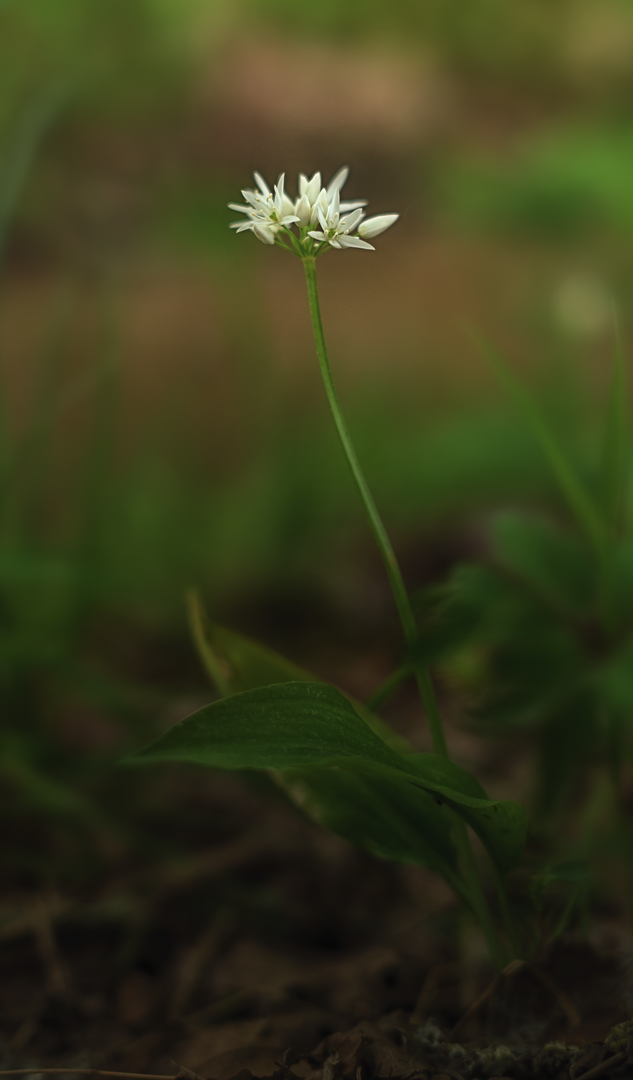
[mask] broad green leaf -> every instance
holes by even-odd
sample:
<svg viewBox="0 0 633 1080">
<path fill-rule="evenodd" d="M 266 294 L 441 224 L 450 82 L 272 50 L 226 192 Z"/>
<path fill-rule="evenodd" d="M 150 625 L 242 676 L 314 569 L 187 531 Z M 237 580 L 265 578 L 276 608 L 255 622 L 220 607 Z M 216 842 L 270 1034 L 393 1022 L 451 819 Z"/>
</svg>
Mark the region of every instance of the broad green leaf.
<svg viewBox="0 0 633 1080">
<path fill-rule="evenodd" d="M 621 526 L 624 511 L 628 469 L 627 406 L 627 381 L 623 345 L 619 326 L 616 322 L 616 344 L 614 353 L 610 389 L 605 425 L 600 480 L 601 499 L 604 512 L 611 527 L 615 529 Z"/>
<path fill-rule="evenodd" d="M 227 769 L 244 768 L 285 769 L 317 764 L 330 759 L 345 756 L 365 759 L 399 769 L 404 759 L 388 747 L 358 716 L 350 703 L 339 691 L 325 683 L 289 682 L 254 689 L 226 698 L 204 707 L 169 730 L 144 749 L 133 754 L 129 761 L 180 760 Z"/>
<path fill-rule="evenodd" d="M 379 781 L 383 779 L 413 785 L 433 794 L 463 817 L 479 835 L 502 870 L 516 863 L 525 838 L 525 813 L 518 804 L 492 802 L 464 770 L 437 755 L 401 755 L 394 751 L 361 720 L 348 700 L 337 690 L 326 684 L 293 682 L 254 689 L 208 705 L 126 759 L 129 764 L 160 761 L 183 761 L 226 769 L 253 768 L 281 770 L 327 765 L 348 770 Z"/>
<path fill-rule="evenodd" d="M 484 346 L 485 353 L 493 368 L 513 399 L 547 460 L 564 498 L 592 545 L 599 553 L 603 552 L 607 537 L 605 522 L 599 508 L 568 460 L 552 431 L 538 404 L 502 361 Z"/>
<path fill-rule="evenodd" d="M 402 781 L 418 786 L 455 811 L 477 833 L 500 870 L 504 872 L 520 863 L 527 834 L 527 817 L 522 805 L 509 800 L 501 801 L 489 800 L 474 778 L 453 763 L 436 754 L 408 755 L 401 760 L 407 775 L 402 774 Z M 340 758 L 329 763 L 334 766 L 378 778 L 390 776 L 399 781 L 400 775 L 387 766 L 365 760 Z"/>
<path fill-rule="evenodd" d="M 312 818 L 354 844 L 377 856 L 399 862 L 424 865 L 440 873 L 465 903 L 469 902 L 464 884 L 458 872 L 456 851 L 451 836 L 451 821 L 447 812 L 428 792 L 387 777 L 371 778 L 343 768 L 313 768 L 300 770 L 288 770 L 279 774 L 280 782 L 295 802 Z"/>
<path fill-rule="evenodd" d="M 208 621 L 198 593 L 191 589 L 187 596 L 189 623 L 199 655 L 211 680 L 223 697 L 264 686 L 289 682 L 318 682 L 313 674 L 269 648 L 243 635 Z M 345 695 L 361 718 L 390 747 L 400 753 L 407 753 L 412 749 L 407 741 L 396 733 L 376 714 L 349 695 Z"/>
<path fill-rule="evenodd" d="M 434 753 L 417 753 L 407 757 L 405 764 L 408 771 L 420 776 L 427 781 L 477 800 L 488 800 L 488 796 L 477 780 L 464 769 L 453 762 Z"/>
</svg>

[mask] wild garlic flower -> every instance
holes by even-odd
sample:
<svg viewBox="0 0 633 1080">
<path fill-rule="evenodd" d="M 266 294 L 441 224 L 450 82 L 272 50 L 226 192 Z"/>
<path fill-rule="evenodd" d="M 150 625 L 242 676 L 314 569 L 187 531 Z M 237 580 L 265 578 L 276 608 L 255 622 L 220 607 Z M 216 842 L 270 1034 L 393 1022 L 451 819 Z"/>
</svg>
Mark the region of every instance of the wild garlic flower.
<svg viewBox="0 0 633 1080">
<path fill-rule="evenodd" d="M 294 201 L 286 194 L 284 186 L 285 174 L 281 175 L 272 192 L 261 175 L 254 173 L 257 189 L 247 189 L 242 192 L 247 205 L 230 203 L 229 207 L 246 215 L 245 219 L 231 224 L 238 232 L 253 231 L 262 242 L 272 245 L 276 243 L 303 258 L 314 257 L 330 247 L 341 249 L 346 248 L 375 249 L 365 240 L 375 237 L 388 228 L 398 219 L 399 214 L 384 214 L 365 220 L 364 210 L 367 200 L 342 201 L 339 194 L 349 175 L 349 169 L 345 167 L 338 171 L 327 186 L 323 188 L 320 171 L 310 178 L 300 173 L 298 180 L 298 196 Z"/>
<path fill-rule="evenodd" d="M 334 193 L 332 198 L 325 208 L 325 213 L 321 203 L 316 206 L 318 218 L 322 231 L 311 231 L 307 234 L 312 238 L 321 242 L 326 242 L 335 248 L 353 247 L 373 250 L 372 246 L 357 236 L 349 235 L 357 227 L 364 217 L 363 210 L 359 208 L 344 216 L 340 216 L 340 201 L 338 188 Z"/>
<path fill-rule="evenodd" d="M 273 245 L 279 229 L 296 223 L 299 219 L 294 213 L 294 204 L 284 192 L 284 174 L 281 175 L 272 193 L 261 175 L 255 171 L 254 178 L 259 189 L 244 189 L 242 194 L 247 202 L 246 206 L 230 203 L 229 208 L 247 214 L 246 219 L 232 223 L 230 227 L 240 232 L 251 230 L 262 242 Z"/>
<path fill-rule="evenodd" d="M 321 188 L 321 172 L 316 172 L 310 180 L 304 174 L 300 174 L 298 183 L 299 195 L 295 207 L 295 212 L 299 218 L 299 224 L 303 227 L 318 223 L 318 210 L 320 206 L 324 213 L 335 194 L 339 193 L 346 181 L 349 174 L 349 167 L 344 167 L 338 171 L 326 188 Z M 340 209 L 343 213 L 366 205 L 367 200 L 357 200 L 340 203 Z"/>
</svg>

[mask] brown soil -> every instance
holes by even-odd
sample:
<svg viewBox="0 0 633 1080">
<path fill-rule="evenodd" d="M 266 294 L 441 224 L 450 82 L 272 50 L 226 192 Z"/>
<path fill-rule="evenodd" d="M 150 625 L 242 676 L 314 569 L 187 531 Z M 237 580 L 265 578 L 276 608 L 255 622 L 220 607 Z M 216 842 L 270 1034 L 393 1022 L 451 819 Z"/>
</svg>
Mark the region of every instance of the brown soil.
<svg viewBox="0 0 633 1080">
<path fill-rule="evenodd" d="M 387 1077 L 512 1077 L 574 1075 L 601 1064 L 616 1045 L 593 1044 L 629 1016 L 622 941 L 613 927 L 609 946 L 566 941 L 494 981 L 475 930 L 466 924 L 440 880 L 423 870 L 380 863 L 312 825 L 263 784 L 225 775 L 169 770 L 160 776 L 152 798 L 179 810 L 175 827 L 156 817 L 155 830 L 171 828 L 170 842 L 181 842 L 183 855 L 160 860 L 119 857 L 102 884 L 56 892 L 5 890 L 0 931 L 2 1068 L 85 1066 L 174 1075 L 174 1062 L 203 1076 L 226 1080 L 245 1070 L 282 1080 L 380 1080 Z"/>
</svg>

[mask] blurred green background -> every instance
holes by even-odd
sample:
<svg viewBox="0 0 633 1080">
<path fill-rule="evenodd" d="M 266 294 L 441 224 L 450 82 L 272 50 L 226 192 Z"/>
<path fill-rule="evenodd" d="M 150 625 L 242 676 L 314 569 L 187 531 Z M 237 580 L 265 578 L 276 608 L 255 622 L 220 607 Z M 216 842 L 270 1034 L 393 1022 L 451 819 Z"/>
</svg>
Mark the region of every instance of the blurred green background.
<svg viewBox="0 0 633 1080">
<path fill-rule="evenodd" d="M 485 515 L 500 506 L 556 504 L 557 495 L 537 450 L 495 384 L 472 336 L 487 335 L 536 387 L 566 445 L 582 467 L 594 450 L 596 404 L 603 400 L 615 302 L 627 337 L 633 286 L 633 3 L 623 0 L 391 0 L 322 0 L 319 6 L 264 0 L 0 0 L 0 357 L 2 373 L 0 440 L 0 665 L 3 813 L 22 823 L 10 847 L 16 873 L 43 874 L 42 829 L 61 828 L 74 853 L 55 874 L 90 874 L 100 858 L 92 839 L 104 823 L 129 838 L 134 783 L 112 768 L 124 749 L 184 715 L 210 695 L 186 634 L 184 588 L 199 585 L 213 616 L 260 637 L 366 696 L 384 679 L 397 638 L 391 605 L 326 409 L 314 358 L 300 267 L 284 253 L 229 232 L 230 210 L 255 167 L 272 182 L 284 170 L 292 194 L 297 172 L 352 167 L 346 195 L 370 198 L 370 212 L 400 211 L 399 225 L 379 239 L 376 253 L 336 252 L 320 262 L 323 313 L 335 372 L 362 460 L 395 539 L 410 587 L 424 587 L 485 546 Z"/>
</svg>

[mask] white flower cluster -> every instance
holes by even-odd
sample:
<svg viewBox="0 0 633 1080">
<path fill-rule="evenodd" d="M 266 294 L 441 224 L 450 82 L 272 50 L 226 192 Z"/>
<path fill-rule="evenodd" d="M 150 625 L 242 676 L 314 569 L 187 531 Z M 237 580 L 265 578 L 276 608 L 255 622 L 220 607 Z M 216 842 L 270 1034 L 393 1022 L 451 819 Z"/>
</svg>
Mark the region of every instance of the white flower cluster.
<svg viewBox="0 0 633 1080">
<path fill-rule="evenodd" d="M 340 192 L 349 174 L 349 168 L 341 168 L 326 188 L 321 186 L 321 174 L 317 171 L 310 180 L 303 174 L 299 175 L 298 196 L 294 202 L 284 191 L 285 174 L 281 175 L 272 192 L 259 172 L 253 173 L 257 188 L 242 190 L 247 205 L 230 203 L 229 207 L 246 215 L 242 220 L 231 224 L 238 232 L 251 231 L 264 243 L 272 245 L 280 241 L 284 231 L 290 239 L 297 254 L 316 255 L 327 245 L 340 249 L 347 248 L 375 249 L 367 241 L 388 229 L 398 218 L 399 214 L 385 214 L 365 219 L 366 200 L 341 201 Z M 294 225 L 299 229 L 299 239 L 290 231 Z M 306 244 L 308 238 L 318 243 Z"/>
</svg>

